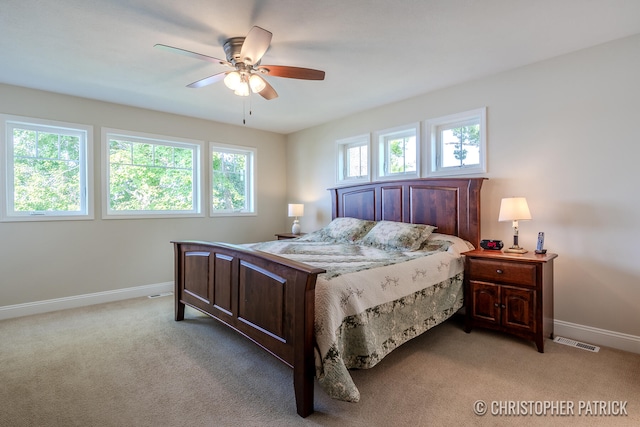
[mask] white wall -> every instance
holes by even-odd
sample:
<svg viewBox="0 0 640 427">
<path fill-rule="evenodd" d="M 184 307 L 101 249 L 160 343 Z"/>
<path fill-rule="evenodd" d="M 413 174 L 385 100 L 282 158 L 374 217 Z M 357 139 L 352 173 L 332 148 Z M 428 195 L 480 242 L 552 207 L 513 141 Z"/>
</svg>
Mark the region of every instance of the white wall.
<svg viewBox="0 0 640 427">
<path fill-rule="evenodd" d="M 640 198 L 637 186 L 640 181 L 640 138 L 637 124 L 640 117 L 640 35 L 629 38 L 410 99 L 289 135 L 287 144 L 288 170 L 288 196 L 308 202 L 301 222 L 303 231 L 310 231 L 328 223 L 331 219 L 329 194 L 325 189 L 335 185 L 335 145 L 335 140 L 395 126 L 486 106 L 488 126 L 488 178 L 482 190 L 482 237 L 512 242 L 512 224 L 497 222 L 500 198 L 510 196 L 527 197 L 533 220 L 520 223 L 520 245 L 531 250 L 535 248 L 537 232 L 545 231 L 547 250 L 560 254 L 555 263 L 555 320 L 636 339 L 640 336 L 640 265 L 636 246 L 640 237 Z"/>
<path fill-rule="evenodd" d="M 96 180 L 95 221 L 0 222 L 0 308 L 42 301 L 151 285 L 173 281 L 173 249 L 170 240 L 191 239 L 239 243 L 273 239 L 276 232 L 286 231 L 289 226 L 286 211 L 285 136 L 213 122 L 5 85 L 0 85 L 0 113 L 93 125 Z M 200 140 L 257 147 L 258 198 L 257 202 L 258 216 L 213 218 L 106 220 L 101 219 L 100 146 L 101 127 L 106 127 Z M 4 177 L 0 177 L 0 184 L 4 185 Z"/>
</svg>

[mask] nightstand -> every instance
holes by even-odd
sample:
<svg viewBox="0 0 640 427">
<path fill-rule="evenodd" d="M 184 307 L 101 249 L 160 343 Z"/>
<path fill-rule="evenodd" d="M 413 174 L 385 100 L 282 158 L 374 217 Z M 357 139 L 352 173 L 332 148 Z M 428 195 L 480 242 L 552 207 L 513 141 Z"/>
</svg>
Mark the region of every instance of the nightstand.
<svg viewBox="0 0 640 427">
<path fill-rule="evenodd" d="M 523 254 L 512 254 L 495 251 L 479 249 L 465 253 L 465 307 L 466 314 L 465 331 L 469 333 L 473 327 L 479 327 L 493 329 L 534 341 L 539 352 L 544 353 L 544 341 L 546 337 L 553 338 L 553 260 L 559 255 L 550 253 L 540 255 L 530 252 Z"/>
<path fill-rule="evenodd" d="M 306 233 L 295 234 L 291 233 L 278 233 L 274 235 L 277 237 L 277 240 L 281 240 L 292 239 L 300 237 L 306 234 Z"/>
</svg>

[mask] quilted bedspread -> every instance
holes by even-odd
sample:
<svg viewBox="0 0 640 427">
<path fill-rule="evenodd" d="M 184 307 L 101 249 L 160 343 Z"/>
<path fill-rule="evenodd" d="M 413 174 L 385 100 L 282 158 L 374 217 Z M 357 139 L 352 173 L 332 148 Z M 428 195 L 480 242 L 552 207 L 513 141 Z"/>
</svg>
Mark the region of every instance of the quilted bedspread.
<svg viewBox="0 0 640 427">
<path fill-rule="evenodd" d="M 274 241 L 245 245 L 250 247 L 322 268 L 328 271 L 317 278 L 315 296 L 316 376 L 322 388 L 333 398 L 357 402 L 361 396 L 349 373 L 349 369 L 360 369 L 373 367 L 396 347 L 449 318 L 463 305 L 463 259 L 460 254 L 473 247 L 457 237 L 433 233 L 421 250 L 409 252 L 387 251 L 373 247 L 346 243 L 304 241 L 299 239 Z"/>
</svg>

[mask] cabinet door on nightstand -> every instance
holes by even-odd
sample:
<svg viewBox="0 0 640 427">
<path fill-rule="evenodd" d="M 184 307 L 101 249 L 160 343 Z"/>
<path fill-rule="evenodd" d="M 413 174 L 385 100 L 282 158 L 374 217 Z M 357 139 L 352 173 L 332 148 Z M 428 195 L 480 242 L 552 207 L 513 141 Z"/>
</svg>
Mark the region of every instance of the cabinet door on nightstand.
<svg viewBox="0 0 640 427">
<path fill-rule="evenodd" d="M 525 330 L 534 333 L 536 332 L 535 311 L 535 291 L 531 290 L 508 287 L 502 287 L 503 314 L 502 322 L 503 326 L 516 329 Z"/>
<path fill-rule="evenodd" d="M 500 299 L 499 290 L 499 286 L 482 282 L 470 281 L 470 285 L 472 302 L 472 316 L 479 319 L 492 322 L 499 322 L 500 318 L 500 312 L 499 303 Z"/>
</svg>

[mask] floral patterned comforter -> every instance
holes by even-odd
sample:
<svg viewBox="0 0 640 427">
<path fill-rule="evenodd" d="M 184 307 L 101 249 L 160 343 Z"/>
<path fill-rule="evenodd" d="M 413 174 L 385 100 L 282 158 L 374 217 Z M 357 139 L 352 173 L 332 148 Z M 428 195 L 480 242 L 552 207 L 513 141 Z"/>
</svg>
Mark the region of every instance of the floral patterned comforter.
<svg viewBox="0 0 640 427">
<path fill-rule="evenodd" d="M 373 367 L 396 347 L 447 319 L 463 305 L 463 289 L 462 285 L 463 259 L 460 254 L 473 247 L 457 237 L 433 233 L 421 250 L 409 252 L 387 251 L 369 246 L 330 242 L 313 242 L 296 239 L 265 242 L 245 245 L 254 249 L 275 254 L 325 269 L 327 272 L 318 277 L 315 294 L 316 375 L 322 388 L 333 398 L 357 402 L 361 396 L 347 370 Z"/>
</svg>

